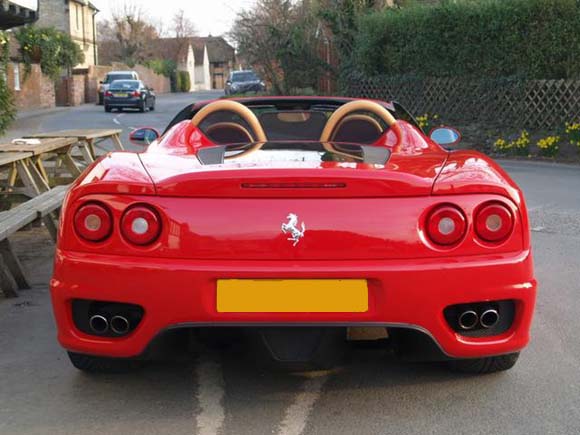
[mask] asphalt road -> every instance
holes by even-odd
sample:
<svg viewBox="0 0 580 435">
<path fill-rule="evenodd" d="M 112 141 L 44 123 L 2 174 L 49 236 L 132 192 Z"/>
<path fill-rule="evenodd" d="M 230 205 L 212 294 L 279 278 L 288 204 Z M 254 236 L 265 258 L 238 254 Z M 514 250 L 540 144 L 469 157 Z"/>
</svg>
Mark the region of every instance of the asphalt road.
<svg viewBox="0 0 580 435">
<path fill-rule="evenodd" d="M 122 376 L 89 376 L 75 371 L 56 342 L 47 286 L 53 247 L 41 229 L 18 234 L 15 241 L 35 286 L 17 301 L 0 299 L 0 434 L 234 434 L 484 434 L 580 434 L 580 297 L 580 167 L 511 161 L 502 163 L 527 194 L 532 222 L 537 276 L 540 288 L 532 342 L 514 369 L 504 373 L 478 377 L 453 374 L 440 365 L 400 363 L 381 349 L 352 347 L 343 365 L 332 372 L 295 375 L 253 367 L 243 353 L 208 351 L 193 357 L 191 361 L 153 364 L 141 371 Z M 161 97 L 157 112 L 143 115 L 107 115 L 89 106 L 35 119 L 35 128 L 108 127 L 117 119 L 126 131 L 131 126 L 150 125 L 161 127 L 193 96 Z"/>
<path fill-rule="evenodd" d="M 69 129 L 92 128 L 118 128 L 123 130 L 122 140 L 128 150 L 138 150 L 143 149 L 138 145 L 134 145 L 129 142 L 128 136 L 133 129 L 141 127 L 154 127 L 162 132 L 176 114 L 192 102 L 197 101 L 218 98 L 223 95 L 223 91 L 207 91 L 188 94 L 166 94 L 157 96 L 156 110 L 152 112 L 140 113 L 136 110 L 125 110 L 121 112 L 106 113 L 103 106 L 87 105 L 71 108 L 60 108 L 50 111 L 39 111 L 24 113 L 10 129 L 2 141 L 18 137 L 24 134 L 28 134 Z M 102 147 L 109 150 L 114 150 L 111 143 L 103 142 Z"/>
</svg>

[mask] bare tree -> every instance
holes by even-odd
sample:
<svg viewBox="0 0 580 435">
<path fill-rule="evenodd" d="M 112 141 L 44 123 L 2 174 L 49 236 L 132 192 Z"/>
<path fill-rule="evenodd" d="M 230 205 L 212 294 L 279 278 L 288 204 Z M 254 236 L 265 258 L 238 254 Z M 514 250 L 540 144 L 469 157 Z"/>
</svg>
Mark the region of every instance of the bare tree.
<svg viewBox="0 0 580 435">
<path fill-rule="evenodd" d="M 258 0 L 253 8 L 239 13 L 229 36 L 236 43 L 240 56 L 261 73 L 264 78 L 271 84 L 275 93 L 292 93 L 301 88 L 316 88 L 320 74 L 326 67 L 318 52 L 318 41 L 316 36 L 318 25 L 318 21 L 311 4 L 313 0 Z"/>
<path fill-rule="evenodd" d="M 180 8 L 175 14 L 172 20 L 172 26 L 170 30 L 174 37 L 180 39 L 185 38 L 189 38 L 197 35 L 197 31 L 193 22 L 186 14 L 184 10 Z"/>
<path fill-rule="evenodd" d="M 130 1 L 127 1 L 120 4 L 117 3 L 113 11 L 111 20 L 107 20 L 101 23 L 99 27 L 99 34 L 102 41 L 108 41 L 112 50 L 114 45 L 120 61 L 132 66 L 144 59 L 144 52 L 150 41 L 158 38 L 159 34 L 155 26 L 151 23 L 142 7 Z"/>
</svg>

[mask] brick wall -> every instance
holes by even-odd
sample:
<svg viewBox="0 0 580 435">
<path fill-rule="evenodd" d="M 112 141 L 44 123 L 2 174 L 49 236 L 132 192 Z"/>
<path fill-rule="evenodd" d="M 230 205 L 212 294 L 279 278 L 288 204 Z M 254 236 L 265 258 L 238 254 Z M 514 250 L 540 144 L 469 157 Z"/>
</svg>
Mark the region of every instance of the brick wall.
<svg viewBox="0 0 580 435">
<path fill-rule="evenodd" d="M 77 106 L 85 103 L 85 75 L 74 75 L 70 77 L 64 77 L 59 80 L 56 85 L 56 104 L 59 106 Z"/>
<path fill-rule="evenodd" d="M 55 106 L 55 86 L 53 81 L 42 73 L 39 65 L 32 65 L 29 73 L 27 74 L 24 64 L 18 64 L 10 63 L 7 67 L 7 84 L 14 94 L 16 107 L 20 110 L 32 110 L 44 108 L 50 108 Z M 19 90 L 15 89 L 17 83 L 15 71 L 18 67 L 19 75 Z"/>
</svg>

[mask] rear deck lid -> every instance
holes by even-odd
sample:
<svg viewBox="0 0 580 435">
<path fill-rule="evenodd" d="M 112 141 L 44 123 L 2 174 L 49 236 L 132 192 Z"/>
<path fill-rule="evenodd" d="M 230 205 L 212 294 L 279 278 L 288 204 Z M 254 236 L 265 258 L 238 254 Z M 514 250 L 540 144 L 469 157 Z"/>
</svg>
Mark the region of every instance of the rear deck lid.
<svg viewBox="0 0 580 435">
<path fill-rule="evenodd" d="M 159 196 L 200 197 L 388 197 L 425 196 L 431 193 L 433 183 L 444 164 L 447 152 L 429 152 L 410 155 L 391 154 L 390 148 L 348 144 L 336 144 L 275 142 L 277 143 L 232 145 L 205 148 L 198 151 L 198 155 L 181 156 L 152 153 L 141 154 L 142 163 L 152 178 Z"/>
</svg>

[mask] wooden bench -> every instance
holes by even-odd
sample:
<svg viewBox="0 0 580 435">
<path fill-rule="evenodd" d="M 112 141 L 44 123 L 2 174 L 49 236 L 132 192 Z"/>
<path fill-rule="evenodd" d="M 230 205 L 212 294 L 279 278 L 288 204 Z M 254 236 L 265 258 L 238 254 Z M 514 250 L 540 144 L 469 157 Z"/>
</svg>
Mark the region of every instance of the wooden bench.
<svg viewBox="0 0 580 435">
<path fill-rule="evenodd" d="M 61 207 L 69 186 L 58 186 L 53 189 L 41 194 L 10 210 L 0 213 L 0 286 L 6 297 L 18 297 L 18 289 L 29 289 L 30 287 L 23 272 L 22 267 L 10 244 L 8 237 L 38 219 L 42 219 L 55 242 L 57 237 L 57 226 L 53 218 L 52 214 Z"/>
</svg>

